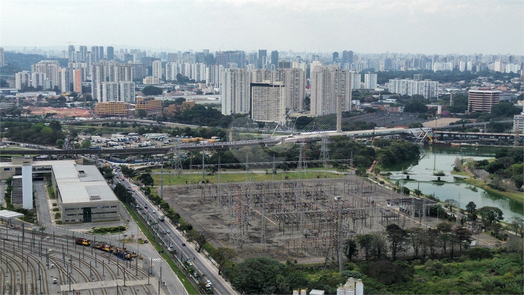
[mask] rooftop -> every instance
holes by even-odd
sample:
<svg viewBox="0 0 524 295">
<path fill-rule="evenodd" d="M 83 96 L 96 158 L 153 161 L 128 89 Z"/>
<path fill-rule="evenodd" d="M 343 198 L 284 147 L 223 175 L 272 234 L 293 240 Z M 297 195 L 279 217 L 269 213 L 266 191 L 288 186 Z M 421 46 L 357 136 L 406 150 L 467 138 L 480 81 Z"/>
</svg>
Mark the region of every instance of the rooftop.
<svg viewBox="0 0 524 295">
<path fill-rule="evenodd" d="M 57 186 L 60 192 L 63 204 L 74 203 L 102 202 L 105 201 L 117 201 L 117 198 L 112 190 L 108 185 L 101 174 L 95 166 L 77 165 L 70 163 L 65 163 L 60 161 L 56 161 L 52 165 L 53 172 L 55 176 Z"/>
</svg>

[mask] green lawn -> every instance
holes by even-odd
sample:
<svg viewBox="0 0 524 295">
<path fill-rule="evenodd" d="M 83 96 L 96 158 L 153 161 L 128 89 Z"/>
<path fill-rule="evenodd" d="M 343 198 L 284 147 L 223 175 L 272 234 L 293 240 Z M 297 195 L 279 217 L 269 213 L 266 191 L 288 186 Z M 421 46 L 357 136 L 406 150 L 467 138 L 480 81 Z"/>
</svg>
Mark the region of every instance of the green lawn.
<svg viewBox="0 0 524 295">
<path fill-rule="evenodd" d="M 519 192 L 504 192 L 496 190 L 492 188 L 485 184 L 483 180 L 477 179 L 470 178 L 463 180 L 468 183 L 481 188 L 485 190 L 505 196 L 512 199 L 520 202 L 524 202 L 524 194 Z"/>
<path fill-rule="evenodd" d="M 201 294 L 191 283 L 187 278 L 183 272 L 178 268 L 174 261 L 170 258 L 168 254 L 164 252 L 161 255 L 168 263 L 173 271 L 174 271 L 179 278 L 182 283 L 189 294 Z M 157 251 L 163 250 L 159 243 L 157 243 L 153 235 L 146 226 L 136 214 L 129 205 L 125 204 L 124 205 L 141 230 L 146 236 L 147 238 Z"/>
</svg>

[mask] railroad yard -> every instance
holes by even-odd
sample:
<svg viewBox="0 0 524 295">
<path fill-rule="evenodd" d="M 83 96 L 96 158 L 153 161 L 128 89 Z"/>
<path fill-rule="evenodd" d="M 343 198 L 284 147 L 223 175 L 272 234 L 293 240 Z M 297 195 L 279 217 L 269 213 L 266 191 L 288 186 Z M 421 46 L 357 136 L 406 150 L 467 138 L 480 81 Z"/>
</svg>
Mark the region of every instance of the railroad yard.
<svg viewBox="0 0 524 295">
<path fill-rule="evenodd" d="M 22 228 L 22 224 L 2 223 L 0 227 L 0 284 L 3 294 L 92 294 L 156 294 L 160 286 L 154 277 L 159 268 L 149 267 L 157 262 L 141 259 L 134 251 L 124 251 L 125 245 L 120 243 L 114 246 L 102 241 L 96 242 L 85 239 L 31 230 L 31 228 Z"/>
</svg>

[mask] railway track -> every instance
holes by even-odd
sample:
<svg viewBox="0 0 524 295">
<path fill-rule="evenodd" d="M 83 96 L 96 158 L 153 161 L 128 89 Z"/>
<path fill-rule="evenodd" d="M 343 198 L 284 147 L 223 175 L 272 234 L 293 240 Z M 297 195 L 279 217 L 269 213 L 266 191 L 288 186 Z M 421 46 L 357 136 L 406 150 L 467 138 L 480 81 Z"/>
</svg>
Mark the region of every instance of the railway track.
<svg viewBox="0 0 524 295">
<path fill-rule="evenodd" d="M 9 235 L 4 234 L 0 228 L 0 250 L 4 250 L 1 256 L 1 265 L 6 267 L 0 267 L 0 285 L 4 287 L 0 289 L 0 294 L 50 294 L 50 286 L 53 282 L 53 278 L 47 269 L 52 268 L 60 285 L 67 285 L 71 279 L 71 284 L 86 283 L 98 281 L 108 281 L 120 279 L 125 275 L 125 281 L 131 281 L 143 279 L 148 276 L 148 272 L 131 261 L 125 260 L 120 261 L 115 255 L 81 245 L 72 246 L 74 242 L 68 237 L 54 236 L 52 241 L 49 235 L 40 235 L 40 240 L 35 232 L 29 237 L 26 231 L 24 238 L 14 229 L 9 229 Z M 121 285 L 117 287 L 122 293 L 123 289 L 128 294 L 147 294 L 151 292 L 150 287 L 146 285 L 126 286 Z M 91 290 L 87 289 L 81 291 L 92 295 L 99 294 L 113 294 L 104 288 Z M 69 276 L 66 269 L 72 265 Z M 93 250 L 98 252 L 93 254 Z"/>
</svg>

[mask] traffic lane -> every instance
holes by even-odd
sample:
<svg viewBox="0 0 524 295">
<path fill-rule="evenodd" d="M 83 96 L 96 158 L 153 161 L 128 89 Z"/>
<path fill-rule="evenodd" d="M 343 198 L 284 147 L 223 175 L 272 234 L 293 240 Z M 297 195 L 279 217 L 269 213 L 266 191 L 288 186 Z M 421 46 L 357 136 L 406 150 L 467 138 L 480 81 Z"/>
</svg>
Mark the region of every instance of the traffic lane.
<svg viewBox="0 0 524 295">
<path fill-rule="evenodd" d="M 219 294 L 235 294 L 234 290 L 226 288 L 225 284 L 228 283 L 220 281 L 222 278 L 218 276 L 218 272 L 212 271 L 213 266 L 208 266 L 203 262 L 201 261 L 202 257 L 192 247 L 182 246 L 178 247 L 181 252 L 185 257 L 193 260 L 193 265 L 197 265 L 196 266 L 202 274 L 212 282 L 214 290 Z M 135 199 L 141 200 L 140 204 L 141 204 L 144 209 L 146 205 L 147 206 L 152 208 L 146 211 L 149 216 L 149 212 L 154 210 L 153 204 L 150 203 L 145 196 L 134 187 L 133 189 L 136 195 Z M 175 237 L 177 237 L 180 244 L 185 243 L 185 239 L 180 232 L 176 230 L 172 224 L 166 223 L 161 223 L 172 229 Z M 157 221 L 157 216 L 153 216 L 153 220 Z M 160 227 L 162 228 L 162 224 Z"/>
<path fill-rule="evenodd" d="M 181 246 L 181 244 L 176 247 L 181 251 L 185 258 L 185 260 L 190 259 L 192 262 L 194 267 L 208 279 L 210 280 L 213 286 L 215 291 L 219 294 L 235 294 L 234 290 L 230 289 L 225 286 L 226 282 L 221 281 L 222 277 L 218 276 L 218 271 L 212 271 L 216 268 L 210 263 L 206 263 L 207 258 L 203 257 L 202 253 L 197 252 L 193 247 L 189 246 Z M 175 230 L 169 237 L 174 241 L 181 240 L 180 244 L 185 240 L 181 233 Z M 168 226 L 172 226 L 170 223 Z"/>
</svg>

